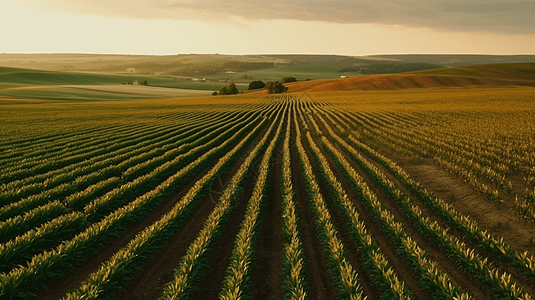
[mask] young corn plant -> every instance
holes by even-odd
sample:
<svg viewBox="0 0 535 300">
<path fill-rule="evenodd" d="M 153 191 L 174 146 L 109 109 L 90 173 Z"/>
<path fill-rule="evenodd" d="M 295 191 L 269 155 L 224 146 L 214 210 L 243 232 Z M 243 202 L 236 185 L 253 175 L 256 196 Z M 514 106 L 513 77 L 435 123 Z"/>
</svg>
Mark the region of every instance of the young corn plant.
<svg viewBox="0 0 535 300">
<path fill-rule="evenodd" d="M 34 209 L 22 215 L 12 218 L 0 223 L 0 244 L 8 241 L 27 232 L 27 231 L 39 226 L 69 212 L 69 211 L 61 202 L 56 200 L 47 204 Z"/>
<path fill-rule="evenodd" d="M 7 273 L 0 274 L 0 291 L 6 291 L 7 297 L 14 297 L 20 293 L 31 293 L 39 288 L 44 287 L 49 280 L 64 276 L 64 272 L 71 270 L 73 265 L 90 257 L 97 252 L 98 246 L 106 243 L 125 230 L 128 225 L 138 221 L 156 208 L 156 206 L 167 198 L 180 182 L 190 171 L 198 166 L 203 166 L 208 164 L 207 158 L 214 153 L 205 153 L 187 166 L 168 178 L 154 189 L 140 196 L 127 205 L 116 210 L 100 221 L 92 225 L 69 241 L 65 241 L 55 249 L 33 257 L 31 261 L 25 266 L 20 266 Z M 243 140 L 242 135 L 256 122 L 251 122 L 250 126 L 242 128 L 223 144 L 213 149 L 216 153 L 224 151 L 236 140 Z M 249 134 L 257 133 L 265 125 L 266 121 L 259 116 L 254 120 L 259 122 Z"/>
<path fill-rule="evenodd" d="M 343 213 L 358 248 L 361 252 L 360 254 L 365 265 L 373 276 L 373 281 L 381 292 L 380 299 L 412 299 L 410 292 L 405 287 L 404 283 L 396 275 L 374 241 L 372 235 L 367 231 L 363 222 L 360 218 L 349 198 L 338 180 L 330 168 L 326 158 L 323 155 L 312 138 L 310 133 L 307 131 L 307 139 L 312 151 L 321 167 L 320 171 L 323 175 L 327 184 L 333 190 L 336 205 Z M 310 120 L 316 130 L 320 130 L 317 124 L 311 116 Z M 324 136 L 322 138 L 323 143 L 329 143 Z"/>
<path fill-rule="evenodd" d="M 315 219 L 318 229 L 318 236 L 329 259 L 329 268 L 338 288 L 339 297 L 351 299 L 365 299 L 366 297 L 358 280 L 356 272 L 346 259 L 343 244 L 337 236 L 337 232 L 334 228 L 329 213 L 319 189 L 316 179 L 309 161 L 301 141 L 301 135 L 297 118 L 294 118 L 294 124 L 297 135 L 296 144 L 300 160 L 303 175 L 307 183 L 309 199 L 314 210 Z"/>
<path fill-rule="evenodd" d="M 304 273 L 304 263 L 305 259 L 302 247 L 302 243 L 299 235 L 298 220 L 294 198 L 292 181 L 291 160 L 290 155 L 291 113 L 288 114 L 286 133 L 283 145 L 283 151 L 281 189 L 282 203 L 283 235 L 284 239 L 282 275 L 282 285 L 283 299 L 288 300 L 304 300 L 307 296 L 307 284 Z"/>
<path fill-rule="evenodd" d="M 502 277 L 491 276 L 498 272 L 492 264 L 488 263 L 486 259 L 482 259 L 452 235 L 450 235 L 435 222 L 431 222 L 428 218 L 423 216 L 422 212 L 415 206 L 411 202 L 402 192 L 397 189 L 396 185 L 392 182 L 379 170 L 352 149 L 325 124 L 331 134 L 352 156 L 383 188 L 394 200 L 406 215 L 419 229 L 422 233 L 434 242 L 439 244 L 462 268 L 475 275 L 483 282 L 489 285 L 493 290 L 496 297 L 518 297 L 523 294 L 522 289 L 516 286 L 515 282 L 510 280 L 506 282 L 504 280 L 511 276 L 504 272 Z"/>
<path fill-rule="evenodd" d="M 510 246 L 504 243 L 503 238 L 499 239 L 493 236 L 485 230 L 480 230 L 476 222 L 455 210 L 451 205 L 443 200 L 438 198 L 413 179 L 401 168 L 394 162 L 353 137 L 347 138 L 352 145 L 381 164 L 396 176 L 408 189 L 417 194 L 424 204 L 436 213 L 452 227 L 458 230 L 465 236 L 469 238 L 481 248 L 494 257 L 499 260 L 510 263 L 522 273 L 527 278 L 535 278 L 535 257 L 532 256 L 528 257 L 512 251 Z"/>
<path fill-rule="evenodd" d="M 247 157 L 229 183 L 220 198 L 215 208 L 209 216 L 197 238 L 190 246 L 178 265 L 174 270 L 174 278 L 167 285 L 160 299 L 187 299 L 194 290 L 203 273 L 206 266 L 205 261 L 209 258 L 210 250 L 218 234 L 232 210 L 235 195 L 237 188 L 245 177 L 246 172 L 249 170 L 254 159 L 261 150 L 276 122 L 273 122 L 268 131 Z"/>
<path fill-rule="evenodd" d="M 234 243 L 234 247 L 222 286 L 222 289 L 219 295 L 220 299 L 230 299 L 233 293 L 238 293 L 247 298 L 250 293 L 250 275 L 251 265 L 255 249 L 255 242 L 262 202 L 265 197 L 264 193 L 267 186 L 270 164 L 273 152 L 278 142 L 282 127 L 284 117 L 284 113 L 279 123 L 276 132 L 264 154 L 259 169 L 259 174 L 251 198 L 248 203 L 244 219 L 241 226 Z"/>
<path fill-rule="evenodd" d="M 362 202 L 366 208 L 382 226 L 381 229 L 387 234 L 398 249 L 412 266 L 421 283 L 423 288 L 432 291 L 436 297 L 468 297 L 468 295 L 463 296 L 458 287 L 452 284 L 448 276 L 437 268 L 436 263 L 432 261 L 427 257 L 427 253 L 420 248 L 410 237 L 404 230 L 401 224 L 396 222 L 392 213 L 385 209 L 376 196 L 367 185 L 362 177 L 353 169 L 349 163 L 326 139 L 322 139 L 328 150 L 335 154 L 334 157 L 349 181 L 352 187 L 361 197 Z M 325 124 L 331 137 L 337 137 L 337 135 Z"/>
</svg>

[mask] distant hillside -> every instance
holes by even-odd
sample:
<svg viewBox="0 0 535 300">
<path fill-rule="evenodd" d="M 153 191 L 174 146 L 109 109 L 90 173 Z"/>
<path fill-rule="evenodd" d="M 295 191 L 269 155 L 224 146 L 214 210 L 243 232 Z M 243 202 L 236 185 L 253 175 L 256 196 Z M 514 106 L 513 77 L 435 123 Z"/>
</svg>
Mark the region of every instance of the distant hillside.
<svg viewBox="0 0 535 300">
<path fill-rule="evenodd" d="M 288 65 L 290 61 L 263 56 L 252 55 L 242 56 L 238 55 L 198 54 L 187 54 L 160 56 L 140 55 L 108 55 L 86 54 L 0 54 L 0 66 L 9 67 L 35 69 L 54 71 L 69 71 L 123 74 L 162 75 L 205 75 L 225 71 L 241 71 L 271 68 L 281 65 Z"/>
<path fill-rule="evenodd" d="M 467 87 L 486 87 L 515 85 L 528 86 L 535 86 L 535 63 L 531 64 L 515 64 L 471 66 L 460 68 L 450 68 L 401 74 L 377 75 L 328 80 L 300 82 L 288 84 L 289 92 L 309 91 L 313 92 L 326 91 L 376 90 L 392 90 L 414 88 L 444 88 Z"/>
<path fill-rule="evenodd" d="M 265 82 L 279 80 L 284 77 L 295 77 L 298 81 L 336 79 L 342 76 L 354 77 L 378 74 L 392 74 L 421 71 L 432 72 L 417 74 L 458 75 L 488 77 L 489 71 L 472 68 L 468 70 L 460 66 L 471 65 L 485 65 L 497 63 L 524 63 L 535 62 L 535 55 L 502 56 L 490 55 L 374 55 L 370 56 L 310 55 L 289 54 L 285 55 L 234 55 L 212 54 L 186 54 L 159 56 L 141 55 L 55 54 L 0 54 L 0 67 L 39 70 L 57 72 L 62 74 L 51 75 L 41 74 L 55 80 L 56 84 L 62 84 L 63 77 L 64 73 L 85 73 L 75 80 L 103 81 L 117 81 L 113 78 L 91 78 L 88 74 L 111 76 L 121 75 L 136 78 L 146 77 L 149 82 L 162 86 L 186 87 L 184 83 L 201 81 L 205 83 L 194 84 L 193 89 L 211 89 L 232 82 L 245 86 L 254 80 L 261 80 Z M 182 81 L 179 85 L 171 84 L 168 80 Z M 456 69 L 443 69 L 451 66 L 460 68 Z"/>
<path fill-rule="evenodd" d="M 450 67 L 485 64 L 519 63 L 535 63 L 535 55 L 481 55 L 477 54 L 461 55 L 456 54 L 448 55 L 436 55 L 414 54 L 409 54 L 407 55 L 375 55 L 365 56 L 369 59 L 390 61 L 393 62 L 416 63 L 428 63 L 442 65 L 446 67 Z"/>
<path fill-rule="evenodd" d="M 456 75 L 461 76 L 474 76 L 491 78 L 504 79 L 527 80 L 532 80 L 535 76 L 535 62 L 533 63 L 518 63 L 496 64 L 489 64 L 466 66 L 461 67 L 447 68 L 414 72 L 414 74 Z"/>
</svg>

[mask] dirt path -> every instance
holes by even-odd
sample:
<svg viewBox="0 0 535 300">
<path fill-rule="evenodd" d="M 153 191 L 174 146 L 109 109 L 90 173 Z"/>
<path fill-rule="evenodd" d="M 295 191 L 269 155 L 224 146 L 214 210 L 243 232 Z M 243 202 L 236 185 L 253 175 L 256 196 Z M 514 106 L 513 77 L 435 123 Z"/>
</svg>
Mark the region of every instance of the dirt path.
<svg viewBox="0 0 535 300">
<path fill-rule="evenodd" d="M 535 229 L 531 226 L 526 224 L 513 214 L 511 210 L 497 208 L 493 202 L 486 201 L 481 195 L 476 193 L 462 181 L 454 177 L 447 172 L 431 162 L 419 162 L 423 164 L 409 166 L 404 168 L 414 179 L 418 181 L 440 198 L 448 202 L 458 211 L 476 221 L 480 230 L 487 230 L 497 238 L 503 237 L 504 241 L 511 246 L 511 248 L 518 252 L 528 251 L 532 256 L 535 251 L 535 244 L 531 241 L 535 240 Z M 511 274 L 518 283 L 523 286 L 524 290 L 531 294 L 535 293 L 535 281 L 531 280 L 527 280 L 512 266 L 490 258 L 489 260 L 497 267 Z M 477 247 L 466 240 L 467 245 L 472 245 L 478 251 Z"/>
<path fill-rule="evenodd" d="M 476 221 L 482 230 L 486 229 L 497 236 L 503 237 L 506 242 L 514 249 L 519 252 L 528 251 L 535 256 L 535 227 L 523 221 L 510 209 L 504 208 L 500 209 L 492 202 L 487 201 L 463 182 L 433 163 L 431 159 L 427 159 L 414 164 L 404 163 L 402 166 L 407 172 L 412 177 L 438 196 L 452 205 L 455 209 L 464 214 L 469 216 Z"/>
</svg>

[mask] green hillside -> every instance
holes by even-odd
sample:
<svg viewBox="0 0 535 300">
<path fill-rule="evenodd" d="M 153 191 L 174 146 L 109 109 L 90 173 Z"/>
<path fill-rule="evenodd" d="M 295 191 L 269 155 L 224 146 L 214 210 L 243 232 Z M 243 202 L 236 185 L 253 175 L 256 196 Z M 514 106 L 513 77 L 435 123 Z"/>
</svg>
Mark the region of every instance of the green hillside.
<svg viewBox="0 0 535 300">
<path fill-rule="evenodd" d="M 129 77 L 112 75 L 98 74 L 87 74 L 77 73 L 59 72 L 14 68 L 6 68 L 0 67 L 0 82 L 5 83 L 20 84 L 43 85 L 62 85 L 71 84 L 75 85 L 100 84 L 117 84 L 126 83 L 131 80 L 140 79 L 135 77 Z"/>
</svg>

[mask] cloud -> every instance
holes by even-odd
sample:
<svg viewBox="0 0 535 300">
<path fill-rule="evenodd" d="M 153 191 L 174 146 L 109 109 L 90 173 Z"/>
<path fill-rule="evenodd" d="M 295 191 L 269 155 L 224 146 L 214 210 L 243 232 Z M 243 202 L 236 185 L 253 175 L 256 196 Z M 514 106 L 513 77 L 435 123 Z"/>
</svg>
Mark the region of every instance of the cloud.
<svg viewBox="0 0 535 300">
<path fill-rule="evenodd" d="M 335 1 L 313 0 L 272 0 L 268 1 L 250 0 L 230 0 L 226 1 L 204 0 L 7 0 L 19 3 L 24 3 L 40 10 L 48 10 L 61 11 L 79 14 L 88 14 L 141 19 L 178 19 L 182 20 L 201 19 L 205 20 L 230 19 L 236 16 L 246 19 L 316 21 L 345 24 L 379 24 L 421 27 L 450 31 L 506 33 L 521 34 L 533 34 L 535 26 L 533 15 L 535 11 L 535 1 L 521 1 L 503 0 L 498 2 L 490 0 L 401 0 L 397 1 L 385 0 L 339 0 Z"/>
</svg>

